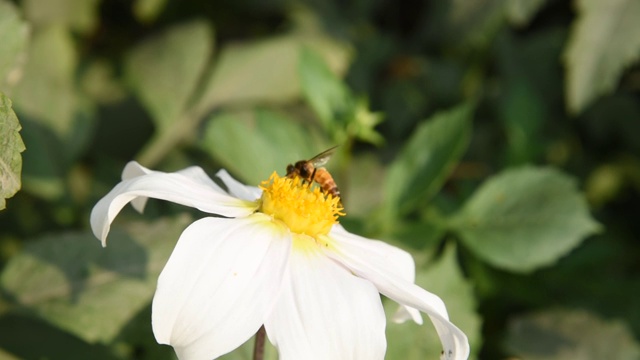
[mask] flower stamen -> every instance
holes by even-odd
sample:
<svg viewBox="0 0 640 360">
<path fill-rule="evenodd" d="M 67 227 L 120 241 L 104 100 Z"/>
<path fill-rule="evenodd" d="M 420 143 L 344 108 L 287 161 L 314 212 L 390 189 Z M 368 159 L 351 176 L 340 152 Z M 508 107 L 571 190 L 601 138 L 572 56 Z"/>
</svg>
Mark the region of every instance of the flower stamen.
<svg viewBox="0 0 640 360">
<path fill-rule="evenodd" d="M 310 183 L 303 181 L 300 177 L 290 178 L 286 177 L 282 178 L 274 172 L 269 179 L 262 182 L 259 187 L 263 190 L 258 211 L 271 216 L 275 219 L 283 222 L 293 233 L 310 236 L 318 240 L 320 235 L 327 235 L 334 224 L 338 223 L 338 218 L 345 215 L 339 198 L 325 193 L 318 187 L 312 187 Z"/>
</svg>

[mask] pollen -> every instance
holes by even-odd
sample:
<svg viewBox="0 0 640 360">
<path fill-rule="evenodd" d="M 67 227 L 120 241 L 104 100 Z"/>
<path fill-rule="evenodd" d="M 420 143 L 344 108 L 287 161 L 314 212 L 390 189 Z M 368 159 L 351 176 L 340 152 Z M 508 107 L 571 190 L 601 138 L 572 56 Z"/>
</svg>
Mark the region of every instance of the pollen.
<svg viewBox="0 0 640 360">
<path fill-rule="evenodd" d="M 274 172 L 268 180 L 263 181 L 260 185 L 263 192 L 260 202 L 260 207 L 258 211 L 269 215 L 273 218 L 282 222 L 294 233 L 313 237 L 318 241 L 331 230 L 332 226 L 338 222 L 338 218 L 345 215 L 339 198 L 323 192 L 319 187 L 315 187 L 298 177 L 292 178 L 285 177 L 281 178 Z"/>
</svg>

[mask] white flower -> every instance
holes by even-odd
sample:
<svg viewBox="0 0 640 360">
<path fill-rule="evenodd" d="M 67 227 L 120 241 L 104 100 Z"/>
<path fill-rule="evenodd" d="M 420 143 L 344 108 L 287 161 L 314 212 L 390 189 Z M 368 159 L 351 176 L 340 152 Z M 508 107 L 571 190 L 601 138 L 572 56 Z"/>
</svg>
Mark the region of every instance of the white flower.
<svg viewBox="0 0 640 360">
<path fill-rule="evenodd" d="M 147 198 L 158 198 L 193 207 L 223 217 L 206 217 L 191 224 L 182 234 L 159 279 L 152 307 L 152 325 L 157 342 L 172 345 L 180 359 L 213 359 L 233 350 L 251 338 L 263 324 L 269 339 L 276 347 L 282 360 L 383 359 L 386 351 L 385 318 L 379 292 L 402 305 L 393 320 L 400 322 L 410 319 L 422 324 L 419 309 L 431 318 L 443 345 L 442 359 L 466 360 L 470 349 L 465 334 L 449 321 L 445 306 L 441 299 L 414 284 L 415 271 L 413 259 L 407 252 L 380 241 L 371 240 L 349 233 L 336 222 L 342 210 L 338 199 L 326 196 L 316 187 L 312 188 L 296 179 L 280 178 L 275 174 L 259 188 L 242 185 L 222 169 L 217 175 L 227 187 L 226 192 L 196 166 L 174 173 L 164 173 L 149 170 L 131 161 L 123 170 L 123 180 L 94 207 L 91 216 L 92 230 L 105 247 L 111 221 L 129 201 L 139 211 L 143 210 Z"/>
</svg>

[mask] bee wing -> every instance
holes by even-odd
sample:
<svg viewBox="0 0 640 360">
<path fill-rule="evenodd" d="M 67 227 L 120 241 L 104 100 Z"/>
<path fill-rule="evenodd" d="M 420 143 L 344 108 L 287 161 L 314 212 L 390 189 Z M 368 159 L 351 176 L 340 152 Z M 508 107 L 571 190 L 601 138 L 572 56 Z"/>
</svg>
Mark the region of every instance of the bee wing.
<svg viewBox="0 0 640 360">
<path fill-rule="evenodd" d="M 319 167 L 324 166 L 335 152 L 335 151 L 338 146 L 337 145 L 333 147 L 326 150 L 315 156 L 311 159 L 308 161 L 312 163 L 314 167 Z"/>
</svg>

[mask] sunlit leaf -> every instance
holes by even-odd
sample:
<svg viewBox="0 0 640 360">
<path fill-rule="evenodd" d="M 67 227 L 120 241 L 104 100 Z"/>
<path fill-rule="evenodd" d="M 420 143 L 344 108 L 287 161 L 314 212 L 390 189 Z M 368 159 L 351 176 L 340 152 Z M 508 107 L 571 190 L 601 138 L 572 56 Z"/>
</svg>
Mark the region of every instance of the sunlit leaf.
<svg viewBox="0 0 640 360">
<path fill-rule="evenodd" d="M 64 27 L 58 26 L 42 28 L 34 34 L 29 45 L 27 62 L 24 67 L 24 74 L 21 80 L 13 90 L 12 97 L 15 107 L 19 114 L 23 113 L 40 122 L 55 132 L 59 137 L 64 138 L 73 130 L 72 125 L 74 118 L 74 113 L 78 103 L 74 87 L 74 72 L 78 60 L 71 35 Z"/>
<path fill-rule="evenodd" d="M 76 76 L 78 57 L 73 38 L 68 29 L 61 25 L 38 27 L 32 37 L 28 49 L 28 58 L 23 70 L 23 76 L 12 90 L 12 98 L 16 112 L 20 117 L 24 130 L 23 137 L 29 150 L 24 154 L 23 179 L 23 188 L 31 193 L 50 200 L 57 198 L 63 194 L 64 176 L 69 167 L 83 152 L 89 144 L 95 122 L 93 105 L 76 88 Z"/>
<path fill-rule="evenodd" d="M 212 50 L 213 42 L 212 30 L 206 21 L 195 20 L 191 22 L 174 26 L 163 33 L 145 41 L 133 50 L 126 61 L 126 75 L 134 89 L 152 116 L 161 133 L 166 130 L 178 121 L 194 91 L 203 71 Z"/>
<path fill-rule="evenodd" d="M 19 132 L 21 128 L 19 121 L 11 107 L 11 101 L 0 92 L 0 135 L 0 168 L 0 211 L 6 207 L 6 199 L 11 197 L 21 188 L 21 175 L 22 161 L 21 152 L 25 150 L 25 147 Z"/>
<path fill-rule="evenodd" d="M 531 20 L 537 13 L 546 3 L 549 0 L 506 0 L 505 4 L 506 8 L 506 14 L 509 21 L 513 24 L 519 26 L 524 26 L 528 25 Z"/>
<path fill-rule="evenodd" d="M 21 66 L 24 61 L 28 34 L 28 26 L 20 17 L 17 8 L 11 3 L 4 0 L 0 0 L 0 40 L 0 72 L 0 91 L 4 90 L 15 83 L 19 79 L 21 72 Z"/>
<path fill-rule="evenodd" d="M 375 126 L 382 122 L 384 116 L 380 113 L 374 113 L 369 110 L 369 101 L 365 98 L 356 98 L 344 81 L 329 67 L 324 57 L 310 48 L 306 47 L 301 50 L 298 66 L 298 71 L 304 97 L 316 114 L 321 123 L 335 141 L 342 143 L 348 139 L 356 139 L 378 145 L 384 143 L 384 138 L 374 130 Z"/>
<path fill-rule="evenodd" d="M 172 219 L 159 220 L 151 224 L 141 223 L 132 223 L 123 228 L 114 227 L 109 237 L 109 246 L 102 248 L 98 240 L 89 232 L 50 235 L 28 243 L 20 254 L 11 258 L 0 277 L 2 288 L 12 296 L 19 305 L 30 309 L 43 318 L 87 341 L 109 342 L 132 317 L 143 307 L 149 304 L 155 289 L 157 278 L 180 234 L 190 221 L 186 215 Z"/>
<path fill-rule="evenodd" d="M 310 46 L 322 54 L 330 54 L 337 60 L 335 66 L 344 70 L 346 63 L 346 50 L 339 44 L 320 36 L 308 36 L 295 33 L 268 39 L 234 44 L 222 49 L 214 70 L 211 76 L 207 81 L 207 85 L 200 102 L 199 109 L 207 109 L 224 104 L 258 102 L 284 102 L 292 100 L 300 94 L 300 86 L 296 70 L 300 51 L 305 46 Z"/>
<path fill-rule="evenodd" d="M 0 349 L 0 360 L 20 360 L 20 357 L 14 356 L 10 354 L 6 351 L 1 348 Z"/>
<path fill-rule="evenodd" d="M 343 46 L 321 35 L 294 32 L 289 34 L 258 41 L 245 41 L 241 43 L 229 45 L 222 49 L 210 74 L 204 77 L 203 85 L 185 118 L 181 119 L 179 124 L 156 137 L 142 152 L 138 160 L 150 167 L 164 157 L 169 150 L 182 140 L 194 134 L 200 121 L 216 107 L 242 103 L 285 102 L 296 98 L 300 93 L 297 75 L 295 70 L 299 51 L 303 46 L 310 46 L 322 53 L 331 53 L 332 65 L 342 69 L 346 67 L 347 52 Z"/>
<path fill-rule="evenodd" d="M 342 113 L 350 111 L 349 107 L 352 106 L 353 96 L 344 82 L 343 83 L 328 66 L 322 56 L 308 48 L 303 48 L 300 54 L 300 58 L 297 66 L 303 93 L 307 101 L 323 124 L 329 130 L 338 116 Z"/>
<path fill-rule="evenodd" d="M 273 112 L 264 110 L 259 110 L 255 112 L 234 112 L 224 113 L 215 116 L 209 120 L 201 146 L 227 169 L 249 184 L 256 185 L 261 181 L 267 179 L 273 171 L 277 171 L 280 175 L 284 175 L 287 164 L 300 160 L 310 158 L 324 149 L 313 135 L 304 129 L 302 125 Z"/>
<path fill-rule="evenodd" d="M 151 115 L 157 127 L 154 137 L 138 156 L 138 161 L 148 166 L 153 166 L 165 156 L 175 145 L 194 132 L 202 114 L 194 114 L 190 106 L 194 100 L 195 91 L 198 87 L 213 49 L 213 33 L 208 23 L 202 20 L 195 20 L 190 22 L 174 26 L 162 33 L 144 42 L 131 53 L 126 63 L 127 78 Z"/>
<path fill-rule="evenodd" d="M 384 137 L 374 128 L 379 124 L 383 122 L 385 118 L 383 112 L 371 112 L 368 99 L 364 98 L 355 99 L 353 117 L 346 125 L 345 131 L 349 136 L 361 141 L 370 143 L 376 145 L 381 145 L 385 142 Z"/>
<path fill-rule="evenodd" d="M 465 245 L 478 256 L 496 267 L 518 272 L 527 272 L 553 263 L 577 246 L 589 235 L 599 230 L 599 226 L 590 216 L 584 197 L 577 190 L 573 179 L 555 169 L 545 168 L 522 167 L 504 172 L 486 181 L 467 202 L 461 211 L 451 219 L 451 226 L 461 237 Z"/>
<path fill-rule="evenodd" d="M 599 96 L 610 92 L 615 89 L 622 71 L 640 58 L 640 27 L 637 22 L 640 17 L 640 2 L 636 0 L 612 0 L 608 1 L 592 0 L 576 0 L 579 16 L 573 27 L 564 57 L 564 61 L 567 68 L 566 75 L 566 97 L 569 110 L 574 113 L 579 113 L 588 105 Z"/>
<path fill-rule="evenodd" d="M 387 205 L 390 210 L 398 209 L 402 212 L 406 212 L 426 203 L 441 187 L 468 146 L 471 130 L 472 106 L 465 104 L 444 112 L 438 113 L 428 120 L 419 125 L 389 169 L 384 188 Z"/>
<path fill-rule="evenodd" d="M 98 19 L 98 6 L 101 0 L 24 0 L 22 3 L 26 18 L 32 22 L 40 26 L 59 25 L 67 26 L 77 31 L 84 33 L 92 31 L 97 25 Z"/>
<path fill-rule="evenodd" d="M 455 246 L 448 246 L 441 259 L 425 269 L 419 269 L 416 276 L 416 284 L 441 297 L 445 303 L 452 322 L 457 326 L 468 336 L 472 352 L 471 359 L 475 358 L 481 343 L 481 320 L 476 311 L 476 304 L 474 299 L 472 285 L 464 279 L 456 259 Z M 412 360 L 437 358 L 442 349 L 440 341 L 427 316 L 423 314 L 425 324 L 421 326 L 409 321 L 399 324 L 388 322 L 387 327 L 387 358 Z M 398 306 L 390 301 L 384 304 L 387 314 L 392 314 Z"/>
<path fill-rule="evenodd" d="M 164 8 L 168 0 L 136 0 L 133 5 L 133 11 L 136 17 L 142 22 L 151 22 L 157 18 L 157 17 Z"/>
<path fill-rule="evenodd" d="M 623 167 L 616 164 L 604 164 L 592 170 L 591 174 L 587 177 L 585 185 L 585 195 L 591 205 L 597 208 L 617 197 L 623 188 L 625 177 L 625 172 Z"/>
<path fill-rule="evenodd" d="M 626 324 L 620 320 L 604 320 L 589 312 L 579 310 L 567 311 L 547 311 L 521 316 L 510 321 L 506 345 L 509 351 L 520 358 L 533 360 L 602 359 L 633 360 L 640 358 L 640 345 Z"/>
</svg>

